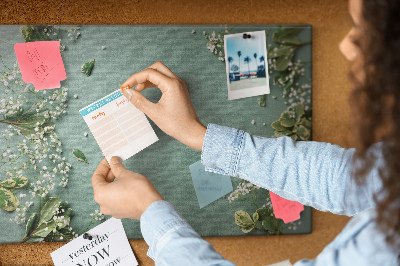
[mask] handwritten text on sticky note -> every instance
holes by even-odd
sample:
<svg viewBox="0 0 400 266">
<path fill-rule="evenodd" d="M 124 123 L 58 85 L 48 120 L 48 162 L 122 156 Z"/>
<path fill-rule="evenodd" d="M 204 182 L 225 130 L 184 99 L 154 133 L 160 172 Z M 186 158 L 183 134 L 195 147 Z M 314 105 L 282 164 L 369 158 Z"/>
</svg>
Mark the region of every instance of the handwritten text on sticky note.
<svg viewBox="0 0 400 266">
<path fill-rule="evenodd" d="M 233 190 L 233 189 L 230 177 L 210 172 L 206 172 L 204 166 L 199 161 L 189 166 L 196 194 L 201 209 L 202 208 L 207 205 L 225 195 Z"/>
<path fill-rule="evenodd" d="M 286 223 L 292 222 L 297 220 L 300 219 L 300 213 L 304 210 L 304 206 L 301 203 L 293 201 L 290 201 L 283 198 L 270 191 L 270 197 L 274 212 L 276 218 L 280 218 L 281 219 Z"/>
<path fill-rule="evenodd" d="M 58 88 L 61 86 L 60 81 L 67 78 L 59 47 L 60 47 L 60 41 L 36 41 L 38 42 L 18 43 L 14 44 L 14 48 L 23 79 L 25 83 L 32 83 L 36 90 L 51 89 Z"/>
</svg>

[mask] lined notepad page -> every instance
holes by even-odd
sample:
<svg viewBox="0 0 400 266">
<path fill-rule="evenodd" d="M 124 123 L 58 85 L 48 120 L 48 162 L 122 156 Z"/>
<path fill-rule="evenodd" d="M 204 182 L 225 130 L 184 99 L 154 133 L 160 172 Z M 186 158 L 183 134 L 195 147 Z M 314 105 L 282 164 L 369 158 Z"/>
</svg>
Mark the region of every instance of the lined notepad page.
<svg viewBox="0 0 400 266">
<path fill-rule="evenodd" d="M 159 139 L 155 133 L 145 115 L 132 104 L 129 101 L 119 90 L 118 90 L 89 105 L 79 111 L 88 126 L 104 155 L 108 161 L 113 156 L 118 156 L 123 160 L 127 159 L 155 142 Z"/>
</svg>

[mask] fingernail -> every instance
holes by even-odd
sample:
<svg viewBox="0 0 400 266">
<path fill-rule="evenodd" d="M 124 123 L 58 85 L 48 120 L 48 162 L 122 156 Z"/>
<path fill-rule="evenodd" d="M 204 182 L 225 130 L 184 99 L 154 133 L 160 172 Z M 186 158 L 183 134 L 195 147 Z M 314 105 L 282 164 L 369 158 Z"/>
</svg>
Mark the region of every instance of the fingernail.
<svg viewBox="0 0 400 266">
<path fill-rule="evenodd" d="M 120 88 L 122 93 L 123 92 L 125 91 L 123 90 L 130 89 L 129 85 L 127 85 L 123 87 L 121 86 Z"/>
<path fill-rule="evenodd" d="M 130 89 L 128 89 L 123 91 L 125 92 L 123 93 L 127 94 L 127 98 L 130 100 L 133 94 L 132 90 Z"/>
<path fill-rule="evenodd" d="M 110 160 L 110 164 L 117 164 L 122 163 L 122 162 L 121 158 L 117 156 L 113 156 Z"/>
</svg>

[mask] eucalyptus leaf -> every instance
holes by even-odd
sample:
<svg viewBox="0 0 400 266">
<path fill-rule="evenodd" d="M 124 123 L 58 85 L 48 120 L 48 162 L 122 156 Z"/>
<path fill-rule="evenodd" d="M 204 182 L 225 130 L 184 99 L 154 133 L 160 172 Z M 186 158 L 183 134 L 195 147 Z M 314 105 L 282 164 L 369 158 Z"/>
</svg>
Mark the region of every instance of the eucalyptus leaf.
<svg viewBox="0 0 400 266">
<path fill-rule="evenodd" d="M 264 107 L 266 106 L 266 95 L 259 95 L 257 99 L 257 102 L 259 106 Z"/>
<path fill-rule="evenodd" d="M 43 207 L 40 212 L 40 217 L 39 224 L 40 224 L 51 219 L 54 215 L 59 207 L 61 202 L 61 199 L 58 197 L 50 197 Z"/>
<path fill-rule="evenodd" d="M 38 219 L 38 215 L 35 213 L 33 213 L 29 218 L 26 225 L 26 229 L 24 237 L 25 238 L 32 233 L 35 227 L 36 229 Z"/>
<path fill-rule="evenodd" d="M 86 63 L 81 66 L 81 72 L 85 74 L 86 76 L 90 76 L 93 68 L 94 67 L 95 59 L 94 59 L 91 61 Z"/>
<path fill-rule="evenodd" d="M 78 160 L 83 162 L 88 163 L 88 162 L 85 156 L 82 151 L 81 151 L 78 149 L 73 149 L 73 153 L 72 151 L 74 157 Z"/>
</svg>

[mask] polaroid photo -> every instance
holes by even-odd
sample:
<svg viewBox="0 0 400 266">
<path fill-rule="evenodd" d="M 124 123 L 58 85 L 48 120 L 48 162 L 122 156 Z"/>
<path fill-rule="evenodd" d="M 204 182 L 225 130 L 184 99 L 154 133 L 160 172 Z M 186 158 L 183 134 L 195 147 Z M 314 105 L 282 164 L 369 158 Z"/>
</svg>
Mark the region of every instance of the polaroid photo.
<svg viewBox="0 0 400 266">
<path fill-rule="evenodd" d="M 266 38 L 265 30 L 261 31 L 258 31 L 224 35 L 224 42 L 226 69 L 228 93 L 228 100 L 231 100 L 267 94 L 270 93 L 269 83 Z"/>
</svg>

